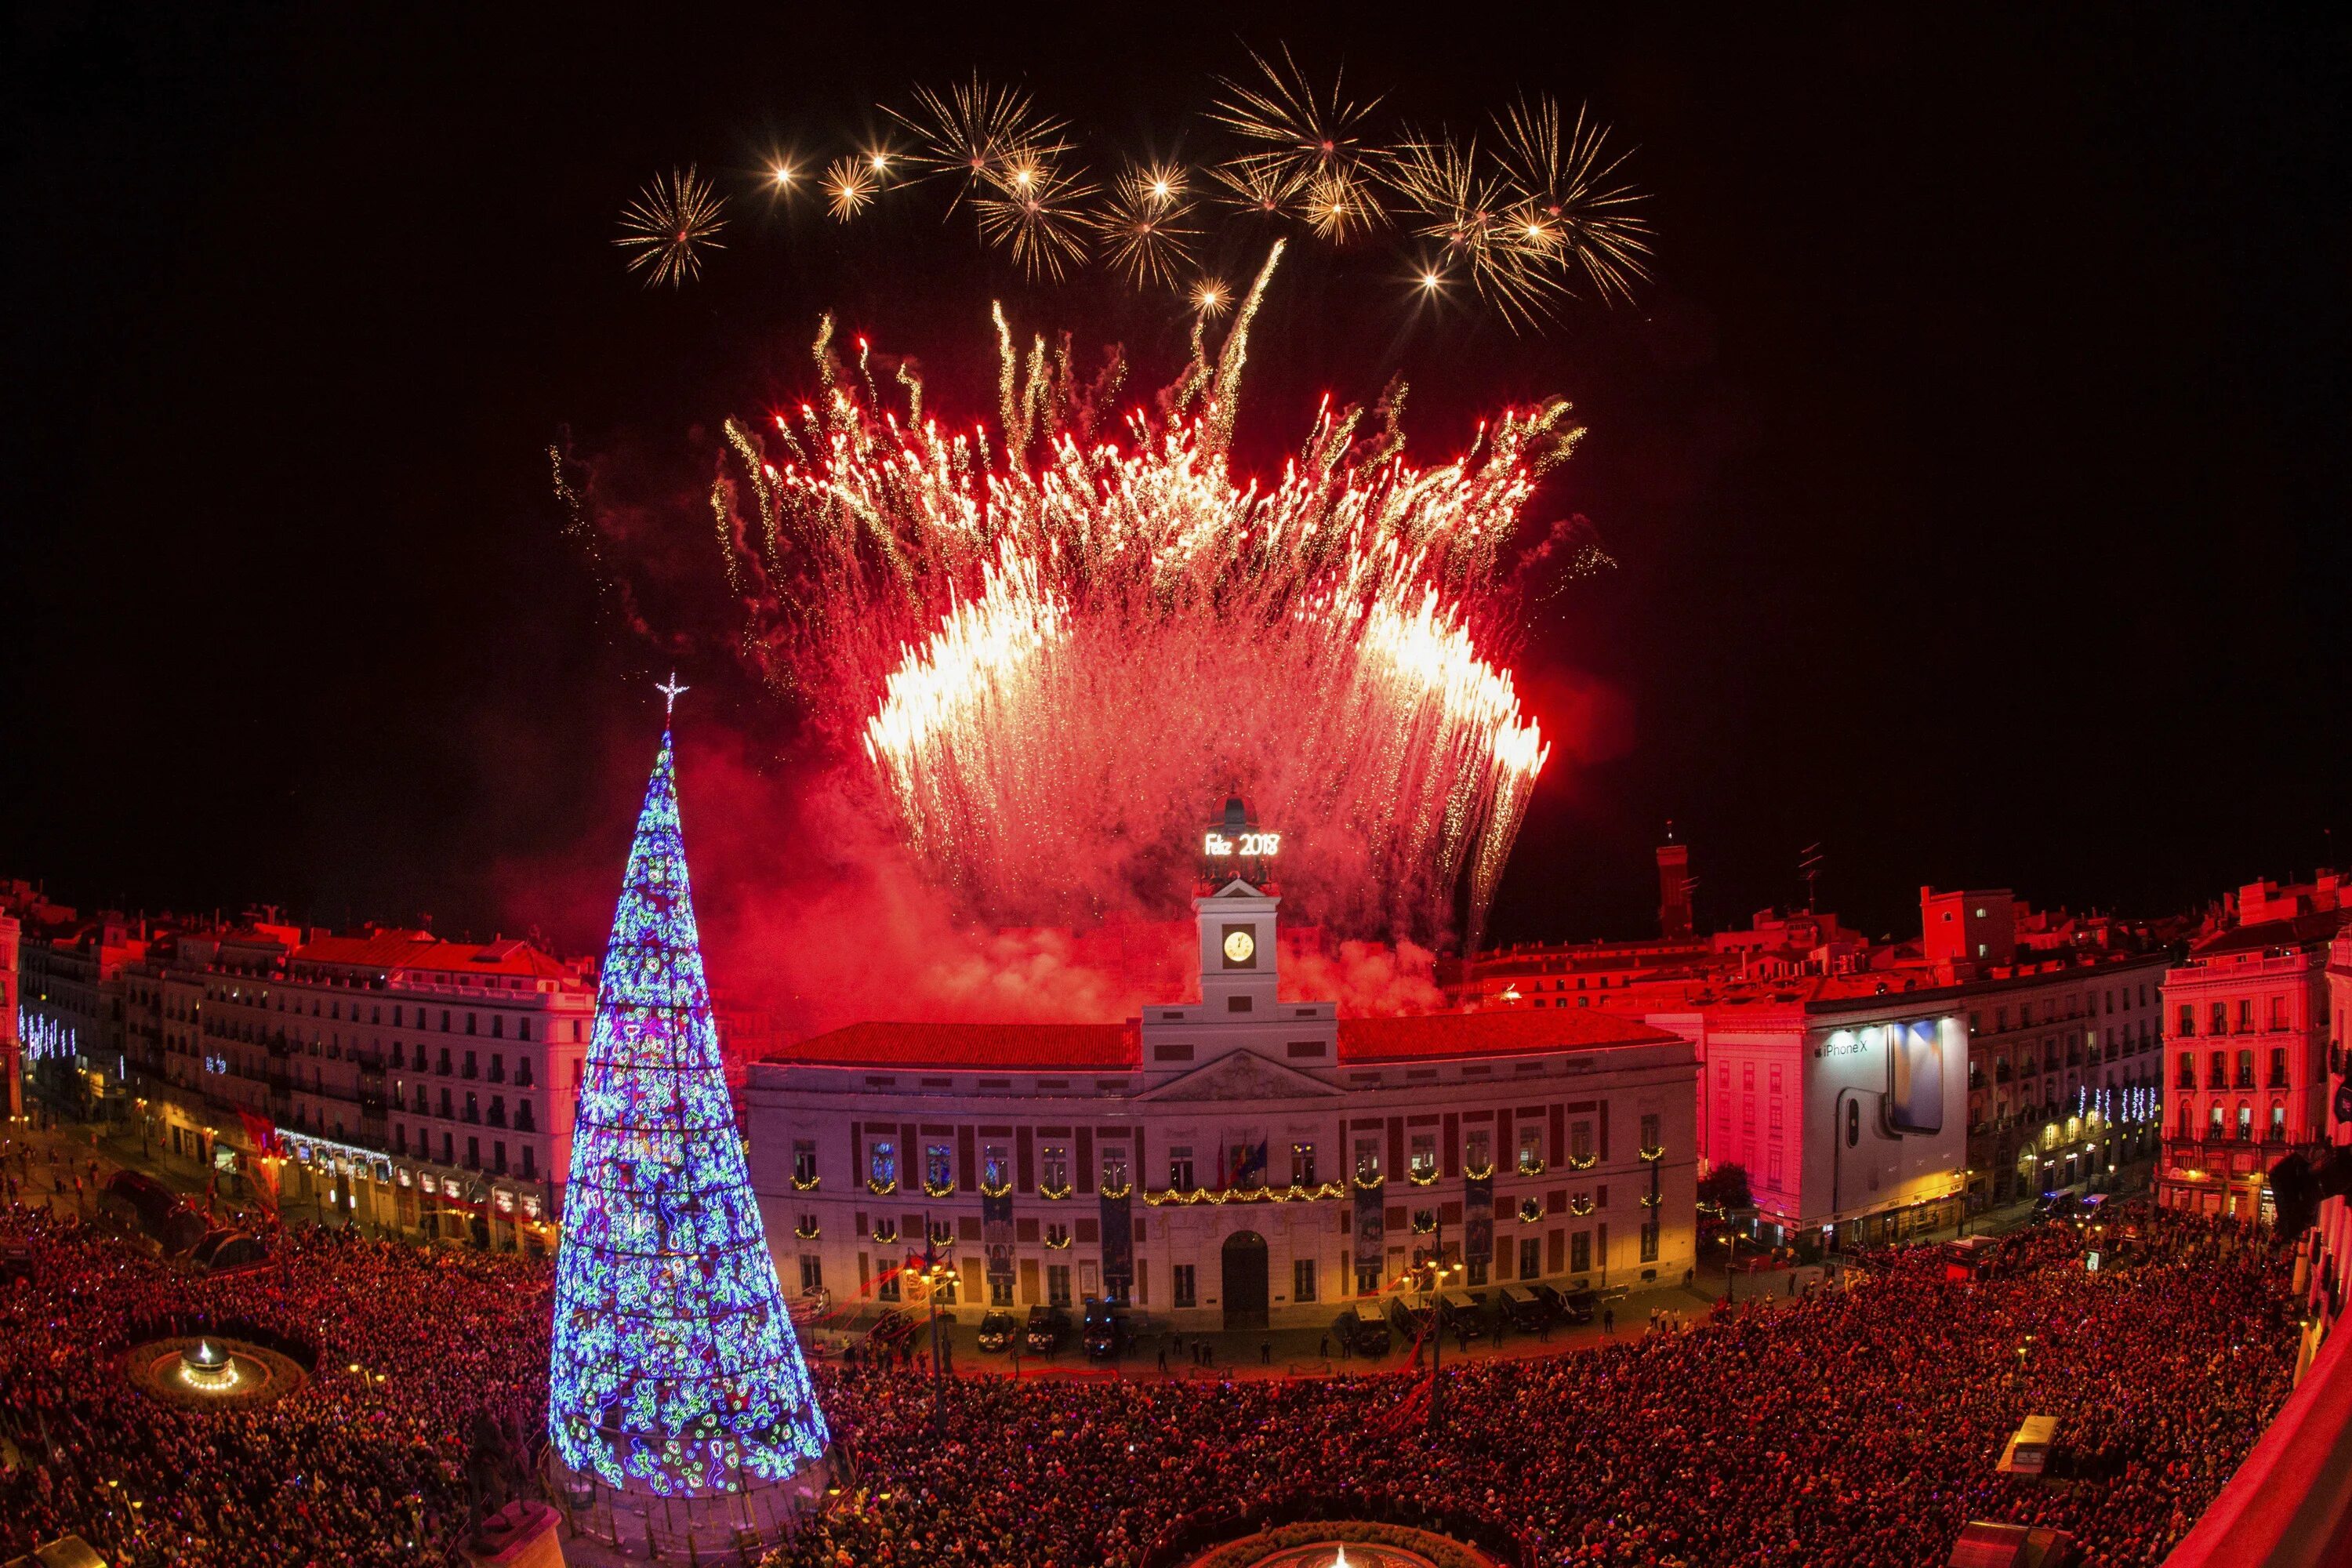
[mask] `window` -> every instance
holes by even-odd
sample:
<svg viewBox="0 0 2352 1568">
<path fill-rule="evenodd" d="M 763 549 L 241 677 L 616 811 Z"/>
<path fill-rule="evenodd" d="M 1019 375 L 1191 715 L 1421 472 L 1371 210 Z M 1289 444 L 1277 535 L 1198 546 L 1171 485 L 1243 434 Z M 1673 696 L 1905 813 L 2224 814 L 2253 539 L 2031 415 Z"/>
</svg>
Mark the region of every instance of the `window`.
<svg viewBox="0 0 2352 1568">
<path fill-rule="evenodd" d="M 2273 1142 L 2284 1142 L 2286 1135 L 2286 1108 L 2284 1101 L 2273 1101 L 2270 1107 L 2269 1140 Z"/>
<path fill-rule="evenodd" d="M 1069 1152 L 1066 1144 L 1050 1143 L 1044 1145 L 1042 1165 L 1043 1191 L 1053 1194 L 1066 1194 L 1071 1190 Z"/>
<path fill-rule="evenodd" d="M 470 1090 L 466 1093 L 464 1108 L 464 1120 L 469 1123 L 478 1124 L 480 1121 L 478 1106 L 478 1097 L 477 1091 Z"/>
<path fill-rule="evenodd" d="M 1572 1164 L 1581 1165 L 1591 1163 L 1594 1158 L 1593 1125 L 1590 1120 L 1580 1119 L 1570 1124 L 1570 1156 Z"/>
<path fill-rule="evenodd" d="M 1067 1264 L 1050 1264 L 1046 1265 L 1047 1299 L 1048 1304 L 1055 1307 L 1066 1308 L 1072 1304 L 1071 1268 Z"/>
<path fill-rule="evenodd" d="M 1660 1225 L 1654 1219 L 1643 1224 L 1640 1230 L 1640 1261 L 1646 1263 L 1656 1263 L 1660 1255 Z"/>
<path fill-rule="evenodd" d="M 505 1100 L 503 1095 L 495 1095 L 491 1097 L 488 1112 L 488 1124 L 494 1127 L 505 1127 L 506 1121 Z"/>
<path fill-rule="evenodd" d="M 2181 1089 L 2193 1089 L 2196 1086 L 2195 1057 L 2193 1053 L 2184 1052 L 2179 1056 L 2176 1087 Z"/>
<path fill-rule="evenodd" d="M 439 1113 L 444 1119 L 453 1116 L 452 1100 L 452 1091 L 445 1085 L 439 1091 Z"/>
<path fill-rule="evenodd" d="M 793 1181 L 798 1185 L 804 1187 L 814 1185 L 817 1180 L 817 1152 L 814 1140 L 795 1140 L 793 1146 Z"/>
<path fill-rule="evenodd" d="M 2218 1100 L 2210 1107 L 2209 1128 L 2209 1139 L 2218 1142 L 2226 1136 L 2226 1112 L 2222 1104 Z"/>
<path fill-rule="evenodd" d="M 1412 1135 L 1410 1142 L 1409 1163 L 1410 1174 L 1416 1182 L 1428 1183 L 1437 1176 L 1437 1152 L 1435 1134 L 1418 1132 Z"/>
<path fill-rule="evenodd" d="M 2216 1001 L 2210 1004 L 2209 1009 L 2209 1034 L 2221 1035 L 2227 1033 L 2227 1007 L 2225 1002 Z"/>
<path fill-rule="evenodd" d="M 1490 1175 L 1492 1172 L 1491 1131 L 1484 1127 L 1469 1130 L 1465 1135 L 1465 1162 L 1466 1173 L 1474 1176 Z"/>
<path fill-rule="evenodd" d="M 799 1257 L 800 1287 L 803 1295 L 818 1295 L 824 1290 L 821 1256 L 803 1252 Z"/>
<path fill-rule="evenodd" d="M 1518 1243 L 1518 1278 L 1525 1279 L 1537 1278 L 1540 1273 L 1540 1252 L 1538 1240 L 1527 1237 Z"/>
<path fill-rule="evenodd" d="M 1101 1186 L 1114 1197 L 1129 1187 L 1128 1155 L 1123 1146 L 1106 1146 L 1101 1154 Z"/>
<path fill-rule="evenodd" d="M 1169 1155 L 1169 1188 L 1176 1191 L 1190 1192 L 1195 1188 L 1192 1152 L 1191 1146 L 1171 1146 Z M 1190 1303 L 1180 1300 L 1178 1304 L 1182 1305 Z"/>
<path fill-rule="evenodd" d="M 533 1086 L 533 1072 L 531 1060 L 529 1057 L 519 1058 L 516 1069 L 515 1082 L 518 1087 L 529 1088 Z"/>
<path fill-rule="evenodd" d="M 982 1181 L 983 1188 L 989 1191 L 1001 1193 L 1011 1184 L 1013 1178 L 1010 1157 L 1005 1145 L 987 1144 L 982 1148 Z"/>
<path fill-rule="evenodd" d="M 886 1272 L 877 1283 L 876 1295 L 878 1300 L 895 1303 L 902 1300 L 901 1275 L 894 1269 Z"/>
<path fill-rule="evenodd" d="M 2268 1088 L 2285 1088 L 2288 1082 L 2287 1052 L 2284 1047 L 2273 1047 L 2270 1052 Z"/>
<path fill-rule="evenodd" d="M 527 1179 L 536 1179 L 535 1161 L 535 1151 L 532 1145 L 525 1144 L 522 1149 L 520 1167 L 521 1174 Z M 523 1109 L 528 1111 L 527 1104 Z"/>
<path fill-rule="evenodd" d="M 471 1169 L 479 1170 L 481 1164 L 478 1137 L 469 1136 L 467 1142 L 467 1166 Z"/>
<path fill-rule="evenodd" d="M 1313 1142 L 1294 1142 L 1291 1146 L 1291 1183 L 1293 1186 L 1310 1187 L 1317 1184 L 1316 1151 Z M 1312 1300 L 1310 1296 L 1301 1300 Z"/>
<path fill-rule="evenodd" d="M 1657 1113 L 1645 1113 L 1640 1118 L 1641 1147 L 1644 1152 L 1662 1149 L 1661 1133 L 1661 1116 Z M 1773 1125 L 1779 1126 L 1778 1110 L 1779 1097 L 1774 1095 L 1775 1114 Z M 1777 1068 L 1774 1076 L 1777 1080 Z"/>
<path fill-rule="evenodd" d="M 1195 1276 L 1195 1265 L 1181 1264 L 1171 1267 L 1172 1306 L 1179 1309 L 1191 1308 L 1197 1305 Z"/>
<path fill-rule="evenodd" d="M 508 1169 L 507 1145 L 504 1140 L 494 1141 L 493 1149 L 494 1171 L 502 1175 Z"/>
<path fill-rule="evenodd" d="M 1045 1229 L 1045 1245 L 1057 1249 L 1068 1247 L 1072 1243 L 1068 1224 L 1058 1222 L 1047 1223 Z"/>
<path fill-rule="evenodd" d="M 467 1050 L 464 1053 L 462 1077 L 468 1079 L 476 1079 L 478 1075 L 477 1055 L 474 1050 Z"/>
<path fill-rule="evenodd" d="M 1302 1258 L 1294 1260 L 1294 1280 L 1293 1298 L 1295 1302 L 1310 1303 L 1317 1300 L 1316 1259 Z"/>
<path fill-rule="evenodd" d="M 1545 1168 L 1542 1148 L 1543 1131 L 1539 1126 L 1526 1126 L 1519 1129 L 1517 1163 L 1520 1173 L 1531 1175 L 1542 1173 Z"/>
<path fill-rule="evenodd" d="M 491 1057 L 488 1081 L 495 1083 L 503 1083 L 505 1079 L 505 1072 L 504 1058 L 502 1053 L 493 1053 Z"/>
<path fill-rule="evenodd" d="M 2210 1053 L 2209 1064 L 2208 1089 L 2223 1089 L 2228 1087 L 2227 1052 L 2216 1050 Z"/>
<path fill-rule="evenodd" d="M 933 1195 L 943 1195 L 953 1190 L 953 1149 L 947 1142 L 933 1142 L 925 1144 L 924 1158 L 924 1184 L 927 1191 Z"/>
<path fill-rule="evenodd" d="M 869 1187 L 886 1192 L 895 1188 L 897 1178 L 897 1161 L 894 1142 L 888 1140 L 877 1140 L 869 1148 Z"/>
<path fill-rule="evenodd" d="M 1580 1230 L 1572 1234 L 1570 1240 L 1570 1273 L 1580 1274 L 1590 1272 L 1591 1266 L 1591 1232 Z"/>
<path fill-rule="evenodd" d="M 2242 1049 L 2237 1052 L 2237 1071 L 2236 1087 L 2242 1089 L 2254 1088 L 2254 1053 L 2250 1049 Z"/>
<path fill-rule="evenodd" d="M 1376 1137 L 1358 1137 L 1355 1142 L 1354 1161 L 1354 1175 L 1360 1184 L 1369 1185 L 1381 1180 L 1381 1141 Z"/>
<path fill-rule="evenodd" d="M 989 1291 L 990 1305 L 996 1307 L 1011 1307 L 1013 1303 L 1013 1276 L 1008 1273 L 992 1272 L 987 1277 Z"/>
<path fill-rule="evenodd" d="M 2240 1101 L 2237 1110 L 2237 1135 L 2240 1142 L 2251 1142 L 2252 1131 L 2252 1110 L 2249 1102 Z"/>
</svg>

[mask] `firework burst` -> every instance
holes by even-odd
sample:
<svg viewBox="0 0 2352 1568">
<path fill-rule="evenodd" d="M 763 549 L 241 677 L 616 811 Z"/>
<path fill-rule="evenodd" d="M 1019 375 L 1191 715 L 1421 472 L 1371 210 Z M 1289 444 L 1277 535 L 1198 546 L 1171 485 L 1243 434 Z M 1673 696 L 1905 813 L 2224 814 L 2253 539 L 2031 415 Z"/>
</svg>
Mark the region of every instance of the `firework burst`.
<svg viewBox="0 0 2352 1568">
<path fill-rule="evenodd" d="M 885 110 L 913 132 L 921 150 L 919 155 L 930 168 L 957 175 L 956 193 L 948 205 L 950 214 L 963 201 L 980 195 L 1009 156 L 1018 153 L 1035 160 L 1054 156 L 1069 150 L 1061 138 L 1066 122 L 1037 113 L 1027 92 L 988 84 L 974 72 L 968 83 L 952 85 L 943 92 L 922 87 L 914 89 L 911 112 L 885 106 Z"/>
<path fill-rule="evenodd" d="M 973 200 L 982 240 L 1003 249 L 1029 278 L 1059 279 L 1069 268 L 1086 262 L 1093 218 L 1085 205 L 1099 193 L 1081 171 L 1062 173 L 1049 159 L 1029 149 L 1010 151 L 987 176 L 991 194 Z"/>
<path fill-rule="evenodd" d="M 725 248 L 715 237 L 725 225 L 723 202 L 696 169 L 691 166 L 652 179 L 621 215 L 622 234 L 613 242 L 628 251 L 627 269 L 644 273 L 646 286 L 680 285 L 699 277 L 703 251 Z"/>
<path fill-rule="evenodd" d="M 1432 244 L 1443 260 L 1424 276 L 1432 279 L 1456 266 L 1467 273 L 1473 286 L 1515 328 L 1532 325 L 1549 313 L 1564 290 L 1556 274 L 1559 249 L 1523 243 L 1524 216 L 1514 212 L 1504 177 L 1483 164 L 1474 143 L 1466 148 L 1444 136 L 1412 140 L 1392 159 L 1383 175 L 1404 201 L 1410 231 Z"/>
<path fill-rule="evenodd" d="M 1165 165 L 1135 169 L 1121 176 L 1097 224 L 1104 238 L 1105 259 L 1136 287 L 1172 285 L 1178 270 L 1191 264 L 1191 246 L 1200 232 L 1187 223 L 1192 205 L 1184 197 L 1185 184 L 1181 171 Z"/>
<path fill-rule="evenodd" d="M 1648 279 L 1650 226 L 1633 210 L 1643 197 L 1615 176 L 1624 156 L 1607 153 L 1605 130 L 1589 123 L 1582 109 L 1564 131 L 1559 103 L 1546 96 L 1531 101 L 1522 99 L 1496 119 L 1501 162 L 1514 185 L 1516 200 L 1506 229 L 1505 243 L 1528 256 L 1579 268 L 1601 298 L 1630 300 L 1633 282 Z"/>
<path fill-rule="evenodd" d="M 881 189 L 882 174 L 874 156 L 867 154 L 837 157 L 826 168 L 822 183 L 829 214 L 836 220 L 845 223 L 862 213 L 874 200 Z"/>
<path fill-rule="evenodd" d="M 1514 643 L 1501 563 L 1538 474 L 1573 443 L 1565 406 L 1556 402 L 1493 420 L 1459 460 L 1425 469 L 1403 463 L 1394 426 L 1326 406 L 1277 483 L 1237 479 L 1226 459 L 1250 318 L 1273 268 L 1269 260 L 1215 353 L 1205 350 L 1150 412 L 1115 412 L 1071 371 L 1066 354 L 1022 353 L 1001 321 L 1003 418 L 996 432 L 878 407 L 873 383 L 819 340 L 824 395 L 761 431 L 730 430 L 739 462 L 717 489 L 754 615 L 742 642 L 772 678 L 798 690 L 926 862 L 979 913 L 1001 921 L 1062 921 L 1099 912 L 1113 895 L 1151 907 L 1182 883 L 1200 803 L 1235 782 L 1297 835 L 1285 878 L 1294 907 L 1340 930 L 1427 936 L 1484 910 L 1549 750 L 1502 661 Z"/>
</svg>

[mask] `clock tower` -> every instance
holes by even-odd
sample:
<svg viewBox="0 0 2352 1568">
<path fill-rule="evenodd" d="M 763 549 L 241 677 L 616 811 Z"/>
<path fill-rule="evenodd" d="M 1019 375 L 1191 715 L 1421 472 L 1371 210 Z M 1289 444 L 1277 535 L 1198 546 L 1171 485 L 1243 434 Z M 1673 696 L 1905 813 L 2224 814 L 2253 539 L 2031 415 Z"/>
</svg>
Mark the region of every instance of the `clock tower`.
<svg viewBox="0 0 2352 1568">
<path fill-rule="evenodd" d="M 1235 794 L 1202 832 L 1201 891 L 1194 900 L 1199 931 L 1202 1005 L 1208 1020 L 1275 1016 L 1278 964 L 1274 867 L 1280 852 L 1281 834 L 1260 828 L 1241 797 Z"/>
</svg>

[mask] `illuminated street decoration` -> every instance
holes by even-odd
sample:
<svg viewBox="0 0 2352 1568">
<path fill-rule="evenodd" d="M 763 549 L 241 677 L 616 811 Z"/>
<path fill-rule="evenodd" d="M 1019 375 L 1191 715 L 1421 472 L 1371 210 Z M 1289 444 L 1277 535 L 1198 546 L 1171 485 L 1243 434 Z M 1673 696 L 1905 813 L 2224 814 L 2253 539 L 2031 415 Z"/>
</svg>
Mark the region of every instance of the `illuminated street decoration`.
<svg viewBox="0 0 2352 1568">
<path fill-rule="evenodd" d="M 44 1015 L 20 1007 L 18 1015 L 18 1036 L 26 1059 L 34 1062 L 50 1059 L 72 1060 L 78 1050 L 76 1032 L 73 1028 Z"/>
<path fill-rule="evenodd" d="M 566 1465 L 627 1490 L 677 1497 L 728 1492 L 786 1479 L 822 1458 L 828 1434 L 787 1316 L 728 1096 L 692 909 L 677 808 L 671 738 L 666 728 L 637 827 L 601 975 L 593 1036 L 578 1103 L 557 1284 L 551 1373 L 550 1434 Z"/>
</svg>

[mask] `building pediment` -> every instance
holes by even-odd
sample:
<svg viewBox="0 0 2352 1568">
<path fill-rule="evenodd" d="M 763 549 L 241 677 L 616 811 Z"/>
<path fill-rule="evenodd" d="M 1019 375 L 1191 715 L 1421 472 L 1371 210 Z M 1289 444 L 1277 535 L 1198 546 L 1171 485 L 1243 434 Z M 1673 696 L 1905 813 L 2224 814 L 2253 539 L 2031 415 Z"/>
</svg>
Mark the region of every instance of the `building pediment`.
<svg viewBox="0 0 2352 1568">
<path fill-rule="evenodd" d="M 1269 1060 L 1247 1049 L 1235 1049 L 1137 1098 L 1155 1101 L 1255 1101 L 1341 1097 L 1341 1089 Z"/>
</svg>

